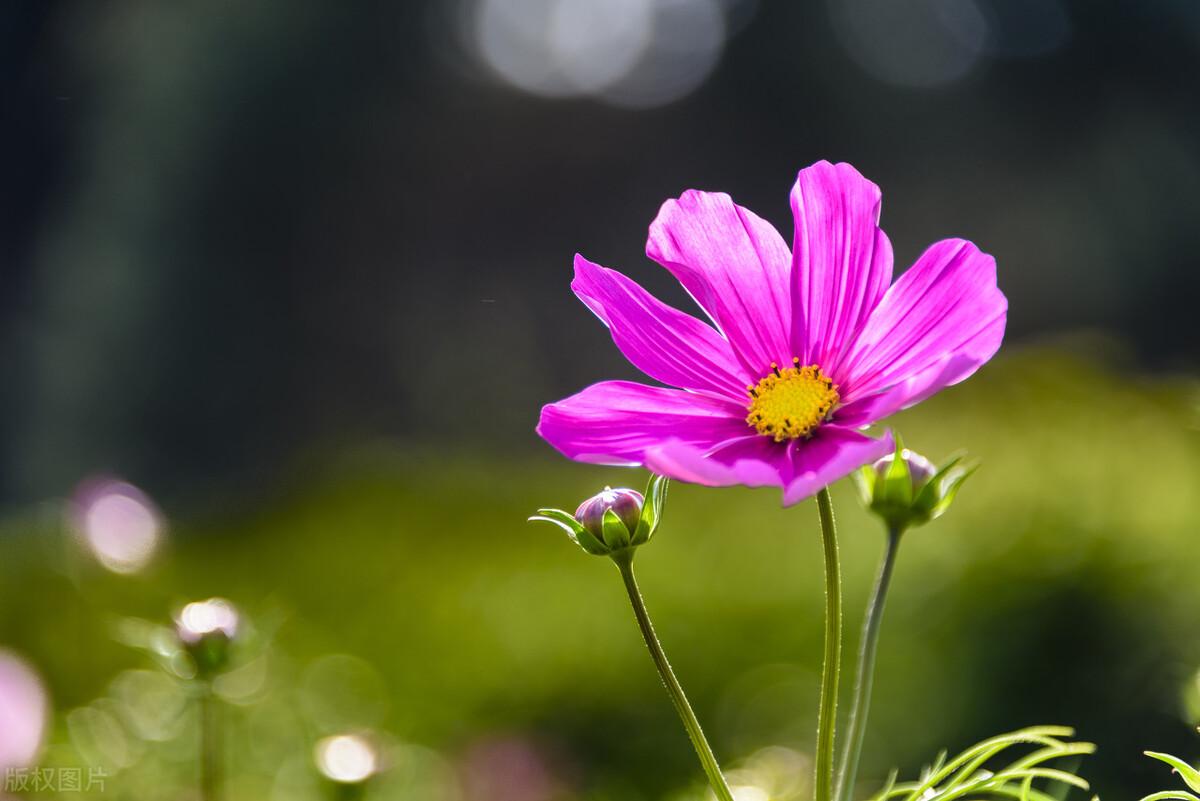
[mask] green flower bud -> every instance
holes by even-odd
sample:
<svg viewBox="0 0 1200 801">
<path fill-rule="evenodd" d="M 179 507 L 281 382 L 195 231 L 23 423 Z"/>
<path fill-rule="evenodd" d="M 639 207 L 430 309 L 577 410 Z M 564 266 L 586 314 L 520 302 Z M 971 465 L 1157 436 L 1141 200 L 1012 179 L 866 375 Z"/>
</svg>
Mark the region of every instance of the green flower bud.
<svg viewBox="0 0 1200 801">
<path fill-rule="evenodd" d="M 635 548 L 649 541 L 660 523 L 668 482 L 665 477 L 652 475 L 648 482 L 645 494 L 627 488 L 605 490 L 580 504 L 574 516 L 560 509 L 548 508 L 539 509 L 529 520 L 554 523 L 567 532 L 573 541 L 589 554 L 623 559 Z"/>
<path fill-rule="evenodd" d="M 210 678 L 225 668 L 229 660 L 231 643 L 237 635 L 240 624 L 240 617 L 232 604 L 220 597 L 191 603 L 183 607 L 176 620 L 176 633 L 181 643 L 195 663 L 197 675 L 203 678 Z"/>
<path fill-rule="evenodd" d="M 868 509 L 883 519 L 888 528 L 900 533 L 908 528 L 925 524 L 943 514 L 953 501 L 958 489 L 976 467 L 964 468 L 960 466 L 961 456 L 953 457 L 939 467 L 921 455 L 905 448 L 897 436 L 896 451 L 859 470 L 856 476 L 862 499 Z"/>
<path fill-rule="evenodd" d="M 583 502 L 575 511 L 575 519 L 597 538 L 605 541 L 603 530 L 605 520 L 611 510 L 626 529 L 631 540 L 638 526 L 644 504 L 644 496 L 633 489 L 605 487 L 604 491 Z"/>
</svg>

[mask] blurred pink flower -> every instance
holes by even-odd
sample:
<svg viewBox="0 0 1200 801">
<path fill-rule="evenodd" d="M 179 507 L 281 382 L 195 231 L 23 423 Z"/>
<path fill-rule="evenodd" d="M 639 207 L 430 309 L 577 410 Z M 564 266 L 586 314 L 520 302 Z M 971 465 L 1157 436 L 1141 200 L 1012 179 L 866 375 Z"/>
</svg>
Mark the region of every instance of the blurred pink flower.
<svg viewBox="0 0 1200 801">
<path fill-rule="evenodd" d="M 98 477 L 82 482 L 74 493 L 72 501 L 72 521 L 77 534 L 101 564 L 111 571 L 124 574 L 135 573 L 147 565 L 158 547 L 164 526 L 163 516 L 150 498 L 138 488 L 126 482 L 110 477 Z"/>
<path fill-rule="evenodd" d="M 40 679 L 28 664 L 10 652 L 0 651 L 0 782 L 8 770 L 30 767 L 37 757 L 43 741 L 48 714 L 48 698 Z"/>
<path fill-rule="evenodd" d="M 691 191 L 665 203 L 650 228 L 646 254 L 667 268 L 711 318 L 714 326 L 663 304 L 626 276 L 576 256 L 573 291 L 610 329 L 615 345 L 643 373 L 678 390 L 625 381 L 605 381 L 543 408 L 537 432 L 569 458 L 592 463 L 639 465 L 672 478 L 712 486 L 781 486 L 785 504 L 792 504 L 894 449 L 889 432 L 874 440 L 859 430 L 968 377 L 997 351 L 1005 330 L 1007 301 L 997 287 L 995 261 L 966 240 L 950 239 L 935 243 L 893 284 L 892 246 L 879 225 L 881 190 L 849 165 L 820 162 L 801 171 L 790 195 L 795 227 L 792 249 L 772 226 L 723 194 Z"/>
<path fill-rule="evenodd" d="M 550 801 L 561 796 L 562 785 L 555 776 L 542 753 L 529 741 L 513 737 L 484 740 L 469 748 L 463 760 L 464 793 L 466 801 Z"/>
</svg>

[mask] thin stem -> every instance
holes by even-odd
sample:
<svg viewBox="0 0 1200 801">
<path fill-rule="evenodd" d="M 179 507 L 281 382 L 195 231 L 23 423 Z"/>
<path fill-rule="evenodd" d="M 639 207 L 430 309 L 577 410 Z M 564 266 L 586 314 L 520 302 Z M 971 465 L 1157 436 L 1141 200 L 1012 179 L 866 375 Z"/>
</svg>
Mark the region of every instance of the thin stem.
<svg viewBox="0 0 1200 801">
<path fill-rule="evenodd" d="M 816 497 L 821 525 L 825 575 L 826 605 L 824 651 L 814 766 L 814 801 L 832 801 L 835 735 L 842 641 L 841 576 L 835 524 L 828 487 L 821 489 Z"/>
<path fill-rule="evenodd" d="M 204 801 L 220 801 L 220 768 L 219 761 L 220 751 L 216 703 L 210 681 L 202 681 L 198 703 L 200 738 L 201 798 Z"/>
<path fill-rule="evenodd" d="M 886 598 L 899 548 L 901 531 L 890 527 L 884 553 L 875 582 L 864 623 L 859 646 L 856 674 L 847 738 L 837 782 L 836 798 L 842 801 L 851 801 L 865 737 L 872 687 L 877 648 Z"/>
<path fill-rule="evenodd" d="M 612 559 L 619 569 L 639 627 L 663 683 L 667 690 L 698 756 L 712 789 L 720 801 L 734 801 L 733 796 L 722 774 L 715 756 L 704 735 L 700 725 L 669 663 L 655 632 L 640 592 L 632 567 L 631 556 L 623 555 Z"/>
</svg>

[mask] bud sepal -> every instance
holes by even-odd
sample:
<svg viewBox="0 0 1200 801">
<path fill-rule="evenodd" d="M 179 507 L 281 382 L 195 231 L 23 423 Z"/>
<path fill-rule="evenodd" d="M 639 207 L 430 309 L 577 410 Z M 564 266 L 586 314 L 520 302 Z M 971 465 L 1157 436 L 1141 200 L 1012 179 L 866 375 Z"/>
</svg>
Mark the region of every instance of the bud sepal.
<svg viewBox="0 0 1200 801">
<path fill-rule="evenodd" d="M 949 508 L 963 482 L 977 469 L 977 465 L 962 467 L 962 454 L 952 457 L 940 466 L 936 466 L 923 456 L 905 448 L 897 435 L 895 452 L 861 468 L 855 475 L 863 503 L 872 512 L 882 518 L 889 528 L 898 532 L 927 523 L 940 516 Z"/>
<path fill-rule="evenodd" d="M 578 546 L 591 555 L 617 557 L 649 541 L 654 535 L 662 516 L 668 482 L 665 476 L 651 475 L 644 494 L 628 488 L 608 488 L 582 503 L 574 515 L 560 509 L 541 508 L 528 520 L 550 522 L 562 528 Z"/>
</svg>

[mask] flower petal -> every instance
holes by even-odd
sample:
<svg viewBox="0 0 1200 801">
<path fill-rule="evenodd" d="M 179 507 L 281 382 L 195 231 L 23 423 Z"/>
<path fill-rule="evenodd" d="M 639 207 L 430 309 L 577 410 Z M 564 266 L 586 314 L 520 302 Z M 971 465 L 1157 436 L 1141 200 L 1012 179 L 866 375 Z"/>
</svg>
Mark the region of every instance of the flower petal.
<svg viewBox="0 0 1200 801">
<path fill-rule="evenodd" d="M 617 346 L 630 362 L 651 378 L 681 388 L 716 392 L 744 405 L 746 396 L 745 386 L 751 379 L 736 358 L 729 344 L 712 326 L 660 302 L 635 282 L 618 272 L 604 268 L 576 254 L 575 261 L 575 278 L 571 286 L 576 294 L 608 327 Z"/>
<path fill-rule="evenodd" d="M 881 191 L 849 164 L 821 161 L 801 171 L 790 195 L 795 225 L 791 287 L 793 306 L 791 347 L 805 364 L 819 364 L 829 375 L 835 373 L 840 361 L 888 287 L 892 276 L 893 261 L 890 241 L 878 226 L 881 206 Z"/>
<path fill-rule="evenodd" d="M 778 444 L 768 437 L 757 435 L 731 440 L 713 449 L 675 440 L 647 451 L 644 464 L 652 471 L 684 481 L 711 486 L 778 486 L 782 488 L 784 506 L 791 505 L 810 496 L 822 488 L 894 450 L 894 443 L 889 431 L 881 439 L 873 439 L 850 429 L 832 425 L 820 427 L 812 439 Z"/>
<path fill-rule="evenodd" d="M 791 325 L 789 278 L 791 257 L 786 244 L 774 227 L 751 212 L 735 204 L 727 194 L 692 191 L 685 192 L 679 199 L 666 201 L 650 227 L 646 255 L 668 268 L 717 324 L 748 371 L 757 379 L 766 374 L 772 362 L 790 363 L 789 333 Z"/>
<path fill-rule="evenodd" d="M 812 439 L 795 445 L 792 451 L 792 477 L 784 488 L 783 505 L 788 506 L 807 498 L 862 466 L 879 459 L 896 448 L 891 434 L 888 430 L 877 440 L 853 430 L 834 425 L 824 425 Z"/>
<path fill-rule="evenodd" d="M 786 445 L 775 442 L 769 437 L 754 433 L 724 442 L 715 448 L 699 446 L 675 439 L 647 451 L 644 465 L 654 472 L 682 481 L 709 486 L 783 486 L 791 470 Z"/>
<path fill-rule="evenodd" d="M 995 260 L 966 240 L 950 239 L 933 244 L 888 291 L 859 336 L 839 378 L 849 413 L 855 401 L 884 392 L 890 397 L 874 400 L 875 414 L 889 413 L 917 402 L 943 388 L 966 378 L 995 353 L 1003 339 L 1008 301 L 997 287 Z"/>
<path fill-rule="evenodd" d="M 609 381 L 595 384 L 564 400 L 543 406 L 537 430 L 538 434 L 569 458 L 590 463 L 635 465 L 642 464 L 645 451 L 673 438 L 710 449 L 719 443 L 746 435 L 745 409 L 731 402 L 705 395 L 623 381 Z"/>
</svg>

